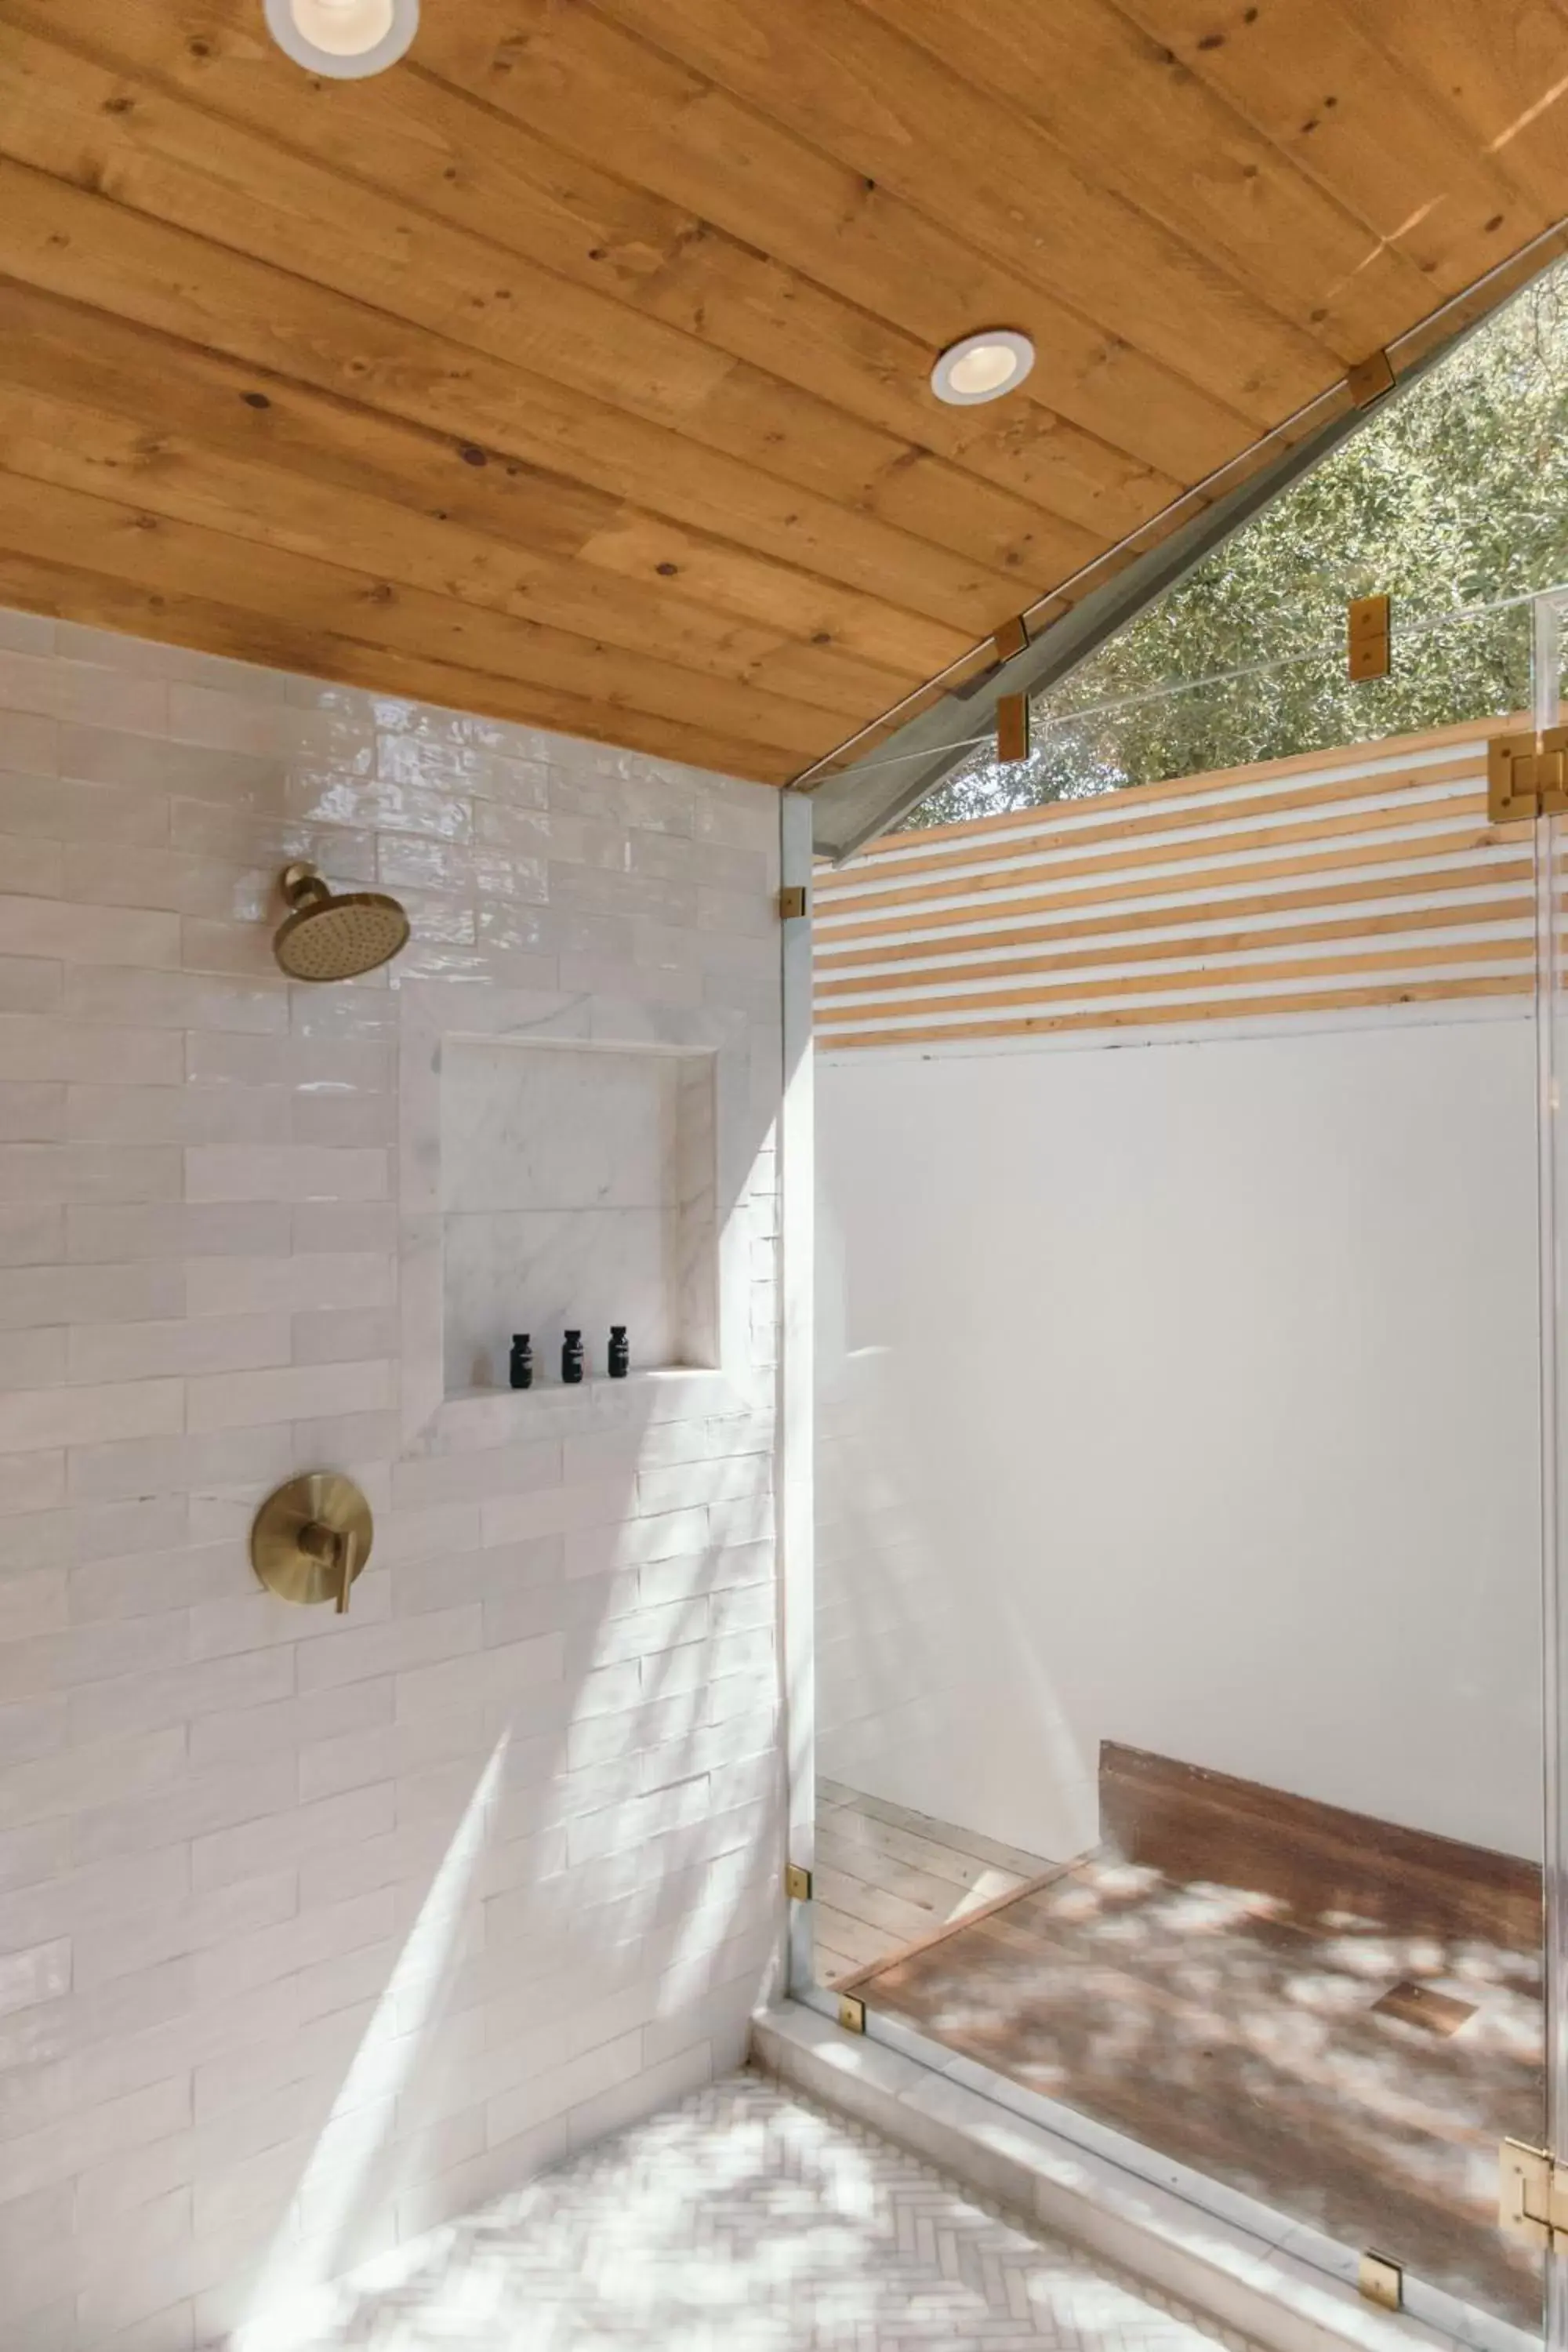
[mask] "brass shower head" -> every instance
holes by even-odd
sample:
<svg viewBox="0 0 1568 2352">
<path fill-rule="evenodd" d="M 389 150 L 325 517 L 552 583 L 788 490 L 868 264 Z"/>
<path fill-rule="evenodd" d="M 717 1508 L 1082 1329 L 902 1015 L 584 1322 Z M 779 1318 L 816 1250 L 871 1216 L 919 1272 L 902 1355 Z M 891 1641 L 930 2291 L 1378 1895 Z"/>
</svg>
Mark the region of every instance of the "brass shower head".
<svg viewBox="0 0 1568 2352">
<path fill-rule="evenodd" d="M 293 910 L 281 925 L 274 940 L 277 962 L 290 978 L 311 982 L 330 982 L 364 974 L 391 960 L 407 942 L 410 924 L 403 908 L 392 898 L 379 893 L 333 894 L 312 864 L 298 860 L 283 868 L 279 887 Z"/>
</svg>

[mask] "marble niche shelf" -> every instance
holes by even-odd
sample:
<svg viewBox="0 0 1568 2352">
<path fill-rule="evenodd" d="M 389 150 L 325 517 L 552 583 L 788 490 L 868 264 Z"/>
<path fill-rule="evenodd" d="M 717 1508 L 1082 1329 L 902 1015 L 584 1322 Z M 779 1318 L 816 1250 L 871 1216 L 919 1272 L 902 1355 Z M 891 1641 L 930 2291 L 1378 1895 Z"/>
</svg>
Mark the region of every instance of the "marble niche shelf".
<svg viewBox="0 0 1568 2352">
<path fill-rule="evenodd" d="M 441 1054 L 439 1122 L 443 1392 L 448 1405 L 504 1394 L 520 1409 L 709 1370 L 718 1362 L 715 1055 L 656 1046 L 592 1044 L 515 1035 L 446 1038 Z M 508 1352 L 514 1330 L 531 1332 L 537 1387 L 515 1393 L 508 1386 Z M 610 1324 L 627 1326 L 635 1367 L 630 1382 L 609 1382 L 605 1372 Z M 563 1331 L 583 1330 L 589 1379 L 569 1389 L 558 1378 Z"/>
</svg>

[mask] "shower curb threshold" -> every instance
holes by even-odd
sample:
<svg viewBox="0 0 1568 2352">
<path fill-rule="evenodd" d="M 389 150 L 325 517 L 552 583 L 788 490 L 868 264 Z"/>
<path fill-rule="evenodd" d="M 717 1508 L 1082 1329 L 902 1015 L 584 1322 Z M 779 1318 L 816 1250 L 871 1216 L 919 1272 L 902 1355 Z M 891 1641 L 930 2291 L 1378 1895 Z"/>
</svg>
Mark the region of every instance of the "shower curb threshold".
<svg viewBox="0 0 1568 2352">
<path fill-rule="evenodd" d="M 1240 2214 L 1266 2210 L 1220 2189 L 1217 2200 L 1235 2209 L 1227 2220 L 1016 2110 L 1011 2101 L 1034 2099 L 1008 2084 L 1008 2105 L 973 2085 L 986 2070 L 966 2065 L 969 2083 L 876 2039 L 850 2032 L 812 2007 L 788 2000 L 752 2017 L 751 2057 L 759 2070 L 841 2112 L 921 2158 L 973 2190 L 1185 2303 L 1220 2327 L 1239 2331 L 1271 2352 L 1415 2352 L 1415 2347 L 1465 2347 L 1465 2352 L 1539 2352 L 1540 2338 L 1429 2289 L 1421 2297 L 1431 2311 L 1385 2311 L 1360 2296 L 1351 2274 L 1355 2257 L 1314 2231 L 1282 2221 L 1274 2238 L 1247 2226 Z M 1291 2250 L 1310 2242 L 1316 2262 Z"/>
</svg>

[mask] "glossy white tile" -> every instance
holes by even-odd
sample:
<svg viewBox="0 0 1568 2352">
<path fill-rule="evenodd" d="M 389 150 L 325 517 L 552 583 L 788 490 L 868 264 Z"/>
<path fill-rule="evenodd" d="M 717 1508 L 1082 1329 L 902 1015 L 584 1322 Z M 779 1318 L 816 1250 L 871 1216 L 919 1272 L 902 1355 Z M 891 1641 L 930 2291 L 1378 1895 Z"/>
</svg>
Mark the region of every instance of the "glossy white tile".
<svg viewBox="0 0 1568 2352">
<path fill-rule="evenodd" d="M 777 1020 L 770 919 L 778 803 L 766 790 L 551 734 L 19 614 L 0 617 L 0 1864 L 9 1956 L 0 1961 L 0 2054 L 19 2100 L 0 2135 L 0 2273 L 27 2308 L 28 2352 L 193 2351 L 259 2293 L 266 2246 L 295 2231 L 306 2168 L 334 2180 L 369 2131 L 374 2231 L 389 2244 L 491 2177 L 499 2188 L 710 2062 L 702 2009 L 673 1996 L 710 1949 L 732 1952 L 718 2013 L 732 2021 L 763 1982 L 773 1931 L 775 1806 L 748 1775 L 772 1752 L 769 1292 L 773 1098 L 752 1068 Z M 346 1622 L 289 1610 L 256 1585 L 246 1547 L 256 1503 L 287 1474 L 346 1467 L 372 1496 L 379 1537 Z M 347 987 L 289 986 L 273 959 L 277 869 L 292 856 L 406 898 L 416 940 L 398 965 Z M 563 1323 L 584 1327 L 599 1373 L 611 1320 L 629 1324 L 637 1378 L 563 1392 L 552 1360 Z M 535 1327 L 542 1385 L 447 1403 L 442 1359 L 499 1381 L 501 1341 Z M 710 1369 L 655 1380 L 647 1366 L 679 1355 Z"/>
</svg>

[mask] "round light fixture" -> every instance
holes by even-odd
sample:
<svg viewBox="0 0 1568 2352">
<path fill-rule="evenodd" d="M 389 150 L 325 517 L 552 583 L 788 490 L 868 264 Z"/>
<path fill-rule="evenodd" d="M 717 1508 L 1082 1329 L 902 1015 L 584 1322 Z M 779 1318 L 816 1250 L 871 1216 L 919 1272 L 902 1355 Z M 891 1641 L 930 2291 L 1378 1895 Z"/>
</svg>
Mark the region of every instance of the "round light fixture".
<svg viewBox="0 0 1568 2352">
<path fill-rule="evenodd" d="M 931 372 L 931 384 L 938 398 L 951 404 L 975 404 L 1001 397 L 1022 383 L 1033 366 L 1035 356 L 1033 342 L 1025 334 L 997 328 L 974 333 L 948 347 L 939 357 Z"/>
<path fill-rule="evenodd" d="M 413 42 L 418 26 L 420 0 L 263 0 L 267 25 L 279 47 L 296 62 L 315 74 L 336 79 L 364 78 L 383 70 L 403 57 Z"/>
</svg>

